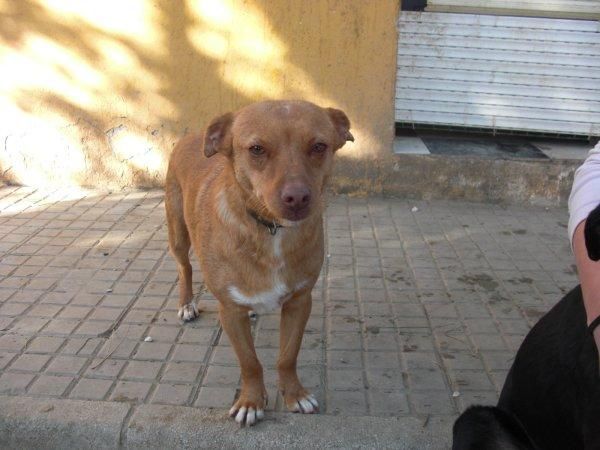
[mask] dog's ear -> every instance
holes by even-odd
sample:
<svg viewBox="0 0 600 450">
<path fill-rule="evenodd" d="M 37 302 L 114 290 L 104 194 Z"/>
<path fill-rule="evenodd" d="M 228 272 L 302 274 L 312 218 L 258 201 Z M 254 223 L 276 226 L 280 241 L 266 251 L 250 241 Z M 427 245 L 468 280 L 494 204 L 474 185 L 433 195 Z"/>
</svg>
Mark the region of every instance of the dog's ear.
<svg viewBox="0 0 600 450">
<path fill-rule="evenodd" d="M 233 113 L 227 113 L 214 119 L 207 128 L 204 137 L 204 153 L 206 157 L 210 157 L 218 152 L 227 156 L 231 154 L 232 148 L 232 139 L 230 131 L 234 116 Z"/>
<path fill-rule="evenodd" d="M 344 112 L 338 109 L 332 108 L 326 108 L 326 110 L 335 127 L 340 139 L 338 148 L 342 147 L 346 141 L 354 141 L 354 136 L 349 132 L 351 126 L 350 122 L 348 118 Z"/>
<path fill-rule="evenodd" d="M 588 215 L 584 230 L 585 242 L 589 258 L 593 261 L 600 261 L 600 204 Z"/>
</svg>

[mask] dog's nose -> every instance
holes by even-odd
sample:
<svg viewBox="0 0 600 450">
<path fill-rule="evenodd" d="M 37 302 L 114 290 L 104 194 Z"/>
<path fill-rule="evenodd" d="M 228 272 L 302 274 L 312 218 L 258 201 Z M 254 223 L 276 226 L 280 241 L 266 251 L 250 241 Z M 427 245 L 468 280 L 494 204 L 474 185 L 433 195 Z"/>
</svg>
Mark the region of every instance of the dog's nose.
<svg viewBox="0 0 600 450">
<path fill-rule="evenodd" d="M 300 183 L 288 183 L 283 188 L 281 194 L 281 199 L 285 207 L 295 211 L 303 209 L 310 203 L 311 195 L 309 188 L 305 185 Z"/>
</svg>

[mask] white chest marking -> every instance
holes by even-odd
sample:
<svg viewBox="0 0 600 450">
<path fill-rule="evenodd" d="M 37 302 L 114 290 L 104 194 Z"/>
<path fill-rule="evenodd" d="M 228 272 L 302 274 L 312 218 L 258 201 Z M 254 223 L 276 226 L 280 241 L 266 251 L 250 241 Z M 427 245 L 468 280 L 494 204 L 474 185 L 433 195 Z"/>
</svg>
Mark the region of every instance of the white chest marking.
<svg viewBox="0 0 600 450">
<path fill-rule="evenodd" d="M 303 281 L 290 289 L 283 280 L 281 275 L 281 271 L 285 266 L 282 250 L 282 239 L 285 231 L 280 229 L 273 238 L 273 256 L 276 261 L 274 269 L 271 276 L 272 280 L 271 289 L 252 295 L 245 295 L 234 285 L 229 286 L 228 291 L 234 301 L 239 304 L 249 306 L 255 309 L 271 311 L 280 307 L 291 298 L 292 294 L 306 286 L 307 282 Z"/>
<path fill-rule="evenodd" d="M 232 224 L 236 224 L 237 220 L 235 218 L 228 204 L 224 191 L 218 192 L 217 207 L 217 213 L 223 222 L 228 225 Z"/>
</svg>

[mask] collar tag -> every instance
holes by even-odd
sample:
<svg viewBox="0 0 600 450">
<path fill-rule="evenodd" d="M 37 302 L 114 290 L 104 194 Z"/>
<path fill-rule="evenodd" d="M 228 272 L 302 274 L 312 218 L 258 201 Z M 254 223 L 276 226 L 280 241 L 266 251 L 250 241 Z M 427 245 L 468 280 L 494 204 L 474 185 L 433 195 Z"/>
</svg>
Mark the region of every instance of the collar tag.
<svg viewBox="0 0 600 450">
<path fill-rule="evenodd" d="M 255 212 L 251 210 L 248 210 L 249 214 L 260 224 L 264 225 L 272 236 L 275 236 L 279 228 L 283 228 L 283 225 L 279 224 L 274 220 L 271 221 L 267 220 L 260 216 Z"/>
</svg>

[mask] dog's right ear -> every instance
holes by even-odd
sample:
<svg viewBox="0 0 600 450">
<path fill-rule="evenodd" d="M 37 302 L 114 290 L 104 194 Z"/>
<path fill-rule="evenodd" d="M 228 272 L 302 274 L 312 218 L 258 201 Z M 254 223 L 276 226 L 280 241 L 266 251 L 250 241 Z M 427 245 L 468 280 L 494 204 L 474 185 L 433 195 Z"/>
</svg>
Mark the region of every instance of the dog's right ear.
<svg viewBox="0 0 600 450">
<path fill-rule="evenodd" d="M 600 261 L 600 204 L 588 215 L 584 230 L 585 242 L 589 258 L 593 261 Z"/>
<path fill-rule="evenodd" d="M 234 116 L 234 114 L 230 112 L 216 118 L 212 121 L 206 130 L 204 137 L 204 153 L 206 157 L 210 157 L 217 153 L 221 153 L 227 156 L 231 154 L 232 148 L 232 139 L 230 131 Z"/>
</svg>

